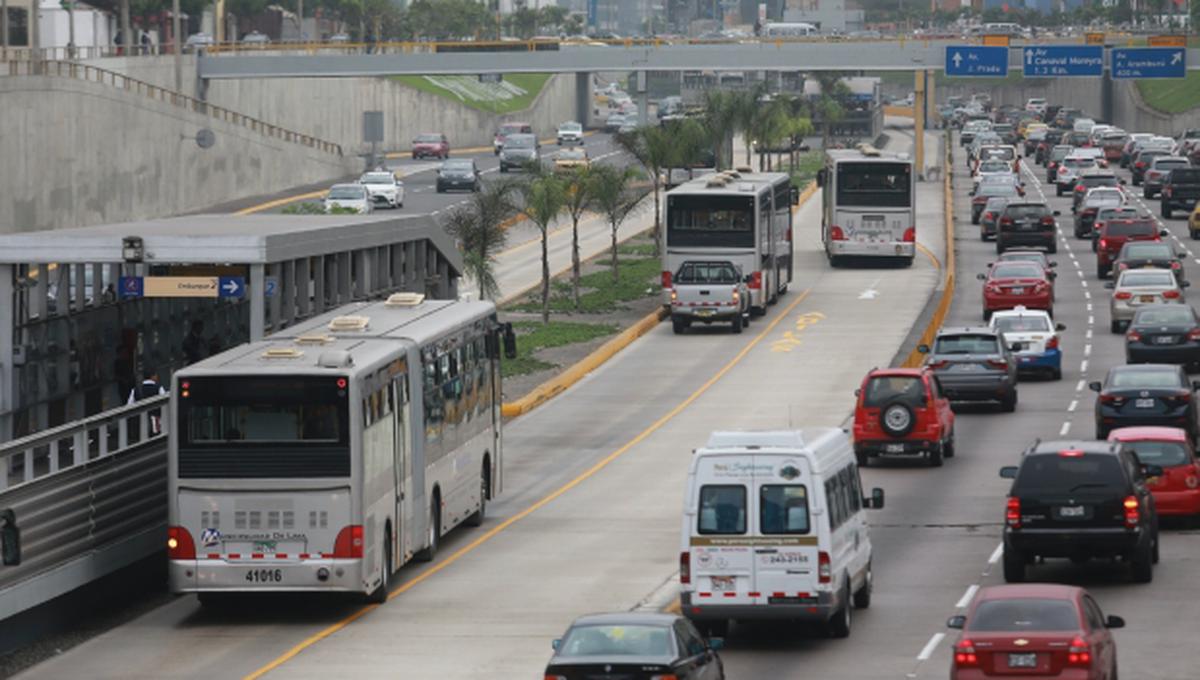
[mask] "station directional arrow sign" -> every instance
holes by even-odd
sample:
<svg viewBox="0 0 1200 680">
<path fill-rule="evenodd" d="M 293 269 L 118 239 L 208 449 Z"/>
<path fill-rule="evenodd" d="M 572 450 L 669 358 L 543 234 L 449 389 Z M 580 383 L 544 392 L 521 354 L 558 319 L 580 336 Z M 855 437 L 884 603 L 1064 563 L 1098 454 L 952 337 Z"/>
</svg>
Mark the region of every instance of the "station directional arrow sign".
<svg viewBox="0 0 1200 680">
<path fill-rule="evenodd" d="M 1178 47 L 1151 47 L 1149 48 L 1113 48 L 1112 53 L 1111 74 L 1114 79 L 1170 78 L 1186 78 L 1186 48 Z"/>
<path fill-rule="evenodd" d="M 240 298 L 245 296 L 245 283 L 243 277 L 227 276 L 229 277 L 219 277 L 219 282 L 217 287 L 218 293 L 218 297 L 225 298 Z"/>
<path fill-rule="evenodd" d="M 952 46 L 946 46 L 944 73 L 949 77 L 1006 77 L 1008 70 L 1008 48 L 967 45 Z"/>
<path fill-rule="evenodd" d="M 1023 49 L 1023 76 L 1028 77 L 1057 77 L 1102 76 L 1104 63 L 1103 46 L 1058 45 L 1060 46 L 1028 46 Z"/>
</svg>

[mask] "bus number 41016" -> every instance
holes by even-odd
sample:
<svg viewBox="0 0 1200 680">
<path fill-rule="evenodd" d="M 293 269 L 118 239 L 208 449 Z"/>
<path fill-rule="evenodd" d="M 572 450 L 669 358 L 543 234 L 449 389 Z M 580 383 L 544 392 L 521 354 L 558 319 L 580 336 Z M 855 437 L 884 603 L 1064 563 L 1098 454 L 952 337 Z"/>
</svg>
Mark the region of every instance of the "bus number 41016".
<svg viewBox="0 0 1200 680">
<path fill-rule="evenodd" d="M 245 580 L 255 583 L 268 583 L 273 582 L 275 583 L 282 582 L 282 569 L 260 569 L 258 570 L 250 570 L 246 575 Z"/>
</svg>

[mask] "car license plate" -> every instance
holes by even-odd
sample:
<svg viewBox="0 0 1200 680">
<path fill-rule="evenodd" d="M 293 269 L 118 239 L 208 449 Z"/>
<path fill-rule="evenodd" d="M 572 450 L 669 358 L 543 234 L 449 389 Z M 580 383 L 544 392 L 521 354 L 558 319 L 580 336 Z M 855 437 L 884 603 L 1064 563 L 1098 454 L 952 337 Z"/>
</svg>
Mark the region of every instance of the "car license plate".
<svg viewBox="0 0 1200 680">
<path fill-rule="evenodd" d="M 1081 518 L 1085 516 L 1085 506 L 1060 506 L 1058 509 L 1058 516 L 1065 518 Z"/>
<path fill-rule="evenodd" d="M 736 576 L 710 576 L 711 585 L 714 592 L 731 592 L 736 590 Z"/>
<path fill-rule="evenodd" d="M 1025 287 L 1015 287 L 1010 289 L 1011 294 L 1018 295 L 1022 295 L 1025 291 Z"/>
<path fill-rule="evenodd" d="M 1008 664 L 1010 668 L 1037 668 L 1037 653 L 1010 653 L 1008 656 Z"/>
<path fill-rule="evenodd" d="M 1155 296 L 1151 295 L 1142 295 L 1139 300 L 1143 303 L 1153 303 L 1155 300 Z"/>
<path fill-rule="evenodd" d="M 1017 224 L 1019 229 L 1025 231 L 1032 230 L 1034 226 L 1031 222 L 1021 222 Z"/>
<path fill-rule="evenodd" d="M 885 447 L 885 451 L 889 453 L 904 453 L 904 443 L 888 443 Z"/>
<path fill-rule="evenodd" d="M 696 310 L 696 314 L 701 317 L 710 316 L 715 312 L 711 309 L 700 309 Z"/>
<path fill-rule="evenodd" d="M 1154 343 L 1160 345 L 1168 345 L 1176 343 L 1176 336 L 1158 336 L 1154 338 Z"/>
<path fill-rule="evenodd" d="M 1154 408 L 1156 399 L 1152 398 L 1140 398 L 1135 400 L 1135 408 Z"/>
<path fill-rule="evenodd" d="M 958 363 L 951 365 L 950 370 L 956 372 L 972 372 L 982 370 L 982 367 L 976 363 Z"/>
</svg>

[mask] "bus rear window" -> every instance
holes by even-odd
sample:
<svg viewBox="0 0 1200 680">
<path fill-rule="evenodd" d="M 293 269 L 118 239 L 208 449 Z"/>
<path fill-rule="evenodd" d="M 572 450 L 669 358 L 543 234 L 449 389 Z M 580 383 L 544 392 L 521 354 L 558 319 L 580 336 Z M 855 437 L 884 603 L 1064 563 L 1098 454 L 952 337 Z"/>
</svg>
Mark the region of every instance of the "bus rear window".
<svg viewBox="0 0 1200 680">
<path fill-rule="evenodd" d="M 912 207 L 911 165 L 903 162 L 845 162 L 837 165 L 836 190 L 836 201 L 838 206 L 853 207 Z"/>
<path fill-rule="evenodd" d="M 755 246 L 754 229 L 754 196 L 708 195 L 689 194 L 691 195 L 668 196 L 667 216 L 668 228 L 667 241 L 669 246 L 698 246 L 751 248 Z"/>
</svg>

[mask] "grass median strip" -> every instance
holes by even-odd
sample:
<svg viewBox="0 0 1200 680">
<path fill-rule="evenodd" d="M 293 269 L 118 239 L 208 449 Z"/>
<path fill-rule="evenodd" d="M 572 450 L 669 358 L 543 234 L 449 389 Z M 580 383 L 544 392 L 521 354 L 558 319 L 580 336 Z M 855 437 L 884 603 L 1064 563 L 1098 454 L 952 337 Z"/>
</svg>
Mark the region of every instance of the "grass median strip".
<svg viewBox="0 0 1200 680">
<path fill-rule="evenodd" d="M 559 321 L 552 321 L 546 325 L 538 321 L 514 321 L 514 328 L 517 333 L 517 358 L 511 360 L 505 359 L 502 364 L 502 376 L 506 378 L 556 368 L 555 364 L 544 361 L 534 356 L 539 350 L 586 342 L 617 333 L 617 325 Z"/>
<path fill-rule="evenodd" d="M 1170 114 L 1179 114 L 1200 107 L 1200 71 L 1189 71 L 1184 79 L 1143 80 L 1136 83 L 1143 101 L 1150 107 L 1158 111 Z"/>
<path fill-rule="evenodd" d="M 421 91 L 448 99 L 479 110 L 499 114 L 512 113 L 528 109 L 549 80 L 549 74 L 516 73 L 503 75 L 503 82 L 497 84 L 481 83 L 476 76 L 392 76 L 395 80 Z"/>
</svg>

